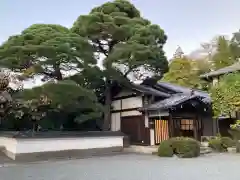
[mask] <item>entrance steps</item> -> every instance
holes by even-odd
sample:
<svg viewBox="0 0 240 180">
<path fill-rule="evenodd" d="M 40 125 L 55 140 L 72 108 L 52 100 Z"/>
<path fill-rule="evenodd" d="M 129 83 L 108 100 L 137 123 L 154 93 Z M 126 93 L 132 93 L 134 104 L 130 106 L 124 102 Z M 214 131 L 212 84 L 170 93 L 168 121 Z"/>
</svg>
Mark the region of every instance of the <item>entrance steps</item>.
<svg viewBox="0 0 240 180">
<path fill-rule="evenodd" d="M 157 152 L 158 146 L 146 146 L 131 145 L 129 146 L 130 147 L 124 148 L 124 152 L 133 153 L 149 154 L 152 154 Z"/>
</svg>

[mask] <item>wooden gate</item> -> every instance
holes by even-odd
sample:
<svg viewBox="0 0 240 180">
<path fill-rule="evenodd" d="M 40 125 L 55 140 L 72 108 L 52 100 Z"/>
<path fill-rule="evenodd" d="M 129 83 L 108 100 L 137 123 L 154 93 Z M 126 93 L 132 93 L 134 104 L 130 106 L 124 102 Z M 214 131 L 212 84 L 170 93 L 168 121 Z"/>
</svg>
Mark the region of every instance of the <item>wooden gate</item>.
<svg viewBox="0 0 240 180">
<path fill-rule="evenodd" d="M 121 130 L 124 134 L 128 135 L 130 139 L 130 143 L 132 144 L 139 145 L 149 145 L 150 143 L 150 132 L 148 128 L 145 128 L 144 117 L 142 116 L 129 116 L 127 117 L 122 117 L 121 120 Z"/>
<path fill-rule="evenodd" d="M 163 140 L 167 140 L 169 137 L 168 121 L 169 120 L 155 120 L 155 144 L 160 144 Z"/>
</svg>

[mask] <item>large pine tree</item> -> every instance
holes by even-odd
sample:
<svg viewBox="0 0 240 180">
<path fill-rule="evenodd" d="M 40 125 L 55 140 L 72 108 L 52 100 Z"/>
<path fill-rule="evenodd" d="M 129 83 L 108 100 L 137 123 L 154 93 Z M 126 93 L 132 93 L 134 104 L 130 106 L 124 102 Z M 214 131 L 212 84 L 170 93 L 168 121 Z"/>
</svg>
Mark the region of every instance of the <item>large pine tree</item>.
<svg viewBox="0 0 240 180">
<path fill-rule="evenodd" d="M 162 29 L 157 25 L 153 24 L 148 20 L 143 18 L 137 8 L 127 0 L 116 0 L 115 1 L 109 2 L 95 8 L 87 15 L 80 15 L 72 27 L 72 31 L 88 39 L 95 49 L 95 53 L 99 55 L 100 59 L 103 60 L 105 86 L 105 108 L 104 129 L 107 130 L 110 128 L 110 117 L 111 95 L 111 86 L 114 80 L 120 82 L 125 78 L 132 74 L 138 73 L 139 74 L 145 73 L 146 71 L 151 72 L 155 75 L 161 75 L 168 70 L 168 63 L 163 50 L 163 46 L 167 39 L 167 37 Z"/>
</svg>

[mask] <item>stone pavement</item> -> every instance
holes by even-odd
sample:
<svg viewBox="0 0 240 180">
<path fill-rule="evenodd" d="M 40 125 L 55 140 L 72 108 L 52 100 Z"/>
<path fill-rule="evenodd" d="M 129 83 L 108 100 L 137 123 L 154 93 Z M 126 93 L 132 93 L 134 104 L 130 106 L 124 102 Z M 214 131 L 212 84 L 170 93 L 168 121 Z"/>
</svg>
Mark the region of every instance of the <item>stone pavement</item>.
<svg viewBox="0 0 240 180">
<path fill-rule="evenodd" d="M 240 155 L 236 154 L 210 154 L 197 158 L 190 159 L 168 158 L 161 158 L 151 155 L 124 154 L 126 155 L 120 155 L 104 157 L 97 157 L 86 159 L 58 161 L 42 162 L 26 164 L 5 164 L 5 167 L 1 167 L 0 170 L 1 180 L 79 180 L 177 180 L 223 180 L 240 180 L 240 174 L 239 168 L 240 160 Z"/>
</svg>

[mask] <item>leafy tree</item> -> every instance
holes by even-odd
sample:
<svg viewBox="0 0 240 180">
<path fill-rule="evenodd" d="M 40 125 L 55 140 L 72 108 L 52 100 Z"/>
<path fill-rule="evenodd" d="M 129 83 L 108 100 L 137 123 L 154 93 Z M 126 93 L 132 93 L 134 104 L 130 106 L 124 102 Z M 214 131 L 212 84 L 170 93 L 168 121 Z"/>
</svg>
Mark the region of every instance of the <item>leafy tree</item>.
<svg viewBox="0 0 240 180">
<path fill-rule="evenodd" d="M 182 57 L 184 58 L 177 58 L 172 60 L 169 66 L 169 72 L 165 74 L 162 80 L 163 81 L 164 81 L 176 84 L 187 87 L 194 88 L 202 89 L 206 90 L 207 86 L 207 83 L 203 81 L 199 78 L 200 72 L 201 74 L 203 70 L 203 66 L 202 68 L 197 61 L 191 60 L 186 57 Z"/>
<path fill-rule="evenodd" d="M 105 87 L 104 78 L 103 72 L 97 67 L 94 67 L 89 70 L 90 69 L 86 69 L 81 72 L 81 74 L 79 73 L 76 74 L 67 78 L 65 78 L 75 82 L 82 87 L 93 91 L 97 97 L 99 102 L 104 103 L 104 91 Z"/>
<path fill-rule="evenodd" d="M 228 115 L 232 113 L 230 112 L 234 112 L 239 111 L 240 107 L 240 74 L 238 73 L 235 73 L 226 75 L 224 77 L 223 76 L 217 85 L 212 87 L 210 91 L 212 100 L 213 107 L 214 113 L 215 111 L 215 116 L 224 115 Z"/>
<path fill-rule="evenodd" d="M 56 83 L 49 82 L 42 86 L 36 87 L 32 89 L 27 89 L 17 93 L 14 95 L 15 103 L 12 113 L 18 119 L 27 118 L 31 120 L 35 123 L 39 123 L 39 121 L 43 119 L 48 115 L 54 113 L 56 118 L 57 114 L 65 115 L 64 118 L 68 119 L 70 115 L 76 123 L 82 123 L 88 120 L 92 120 L 101 117 L 102 107 L 97 101 L 97 99 L 94 93 L 79 86 L 73 81 L 60 81 Z M 59 124 L 63 124 L 64 122 L 59 122 Z M 59 121 L 64 119 L 62 117 Z"/>
<path fill-rule="evenodd" d="M 230 42 L 230 47 L 233 55 L 233 59 L 238 60 L 240 57 L 240 30 L 238 31 L 234 33 L 233 32 L 233 36 Z"/>
<path fill-rule="evenodd" d="M 213 55 L 212 60 L 215 69 L 219 69 L 224 67 L 232 65 L 235 61 L 235 58 L 232 49 L 230 45 L 230 42 L 223 36 L 219 36 L 217 39 L 217 46 L 216 53 Z"/>
<path fill-rule="evenodd" d="M 167 38 L 163 30 L 157 25 L 152 24 L 141 16 L 139 11 L 129 1 L 121 0 L 114 0 L 116 1 L 108 2 L 95 8 L 87 15 L 81 15 L 74 23 L 71 31 L 89 39 L 89 41 L 95 49 L 95 54 L 99 57 L 98 60 L 103 60 L 105 90 L 104 94 L 105 98 L 105 109 L 104 128 L 105 130 L 109 129 L 110 121 L 111 92 L 111 88 L 113 81 L 121 82 L 124 78 L 129 77 L 134 74 L 138 74 L 140 78 L 147 71 L 151 72 L 156 75 L 161 75 L 168 70 L 168 64 L 163 50 L 163 46 L 165 43 Z"/>
<path fill-rule="evenodd" d="M 89 68 L 90 65 L 95 65 L 96 61 L 93 55 L 93 50 L 88 41 L 76 34 L 68 30 L 67 28 L 60 25 L 48 24 L 34 24 L 28 28 L 23 31 L 20 35 L 11 36 L 0 48 L 0 65 L 16 72 L 24 72 L 26 76 L 42 75 L 44 76 L 43 80 L 53 79 L 62 80 L 65 73 L 71 71 L 79 72 L 83 69 Z"/>
<path fill-rule="evenodd" d="M 98 91 L 97 82 L 101 76 L 101 72 L 97 66 L 96 68 L 96 59 L 94 58 L 93 49 L 87 40 L 72 32 L 63 26 L 50 24 L 34 24 L 18 35 L 10 37 L 0 48 L 0 65 L 15 72 L 24 72 L 24 77 L 31 78 L 40 75 L 43 77 L 42 81 L 46 81 L 53 79 L 60 81 L 64 80 L 66 75 L 71 75 L 77 72 L 77 74 L 67 79 L 72 79 L 77 81 L 82 87 L 70 84 L 61 84 L 47 85 L 29 90 L 25 90 L 20 94 L 24 95 L 16 103 L 12 113 L 19 119 L 24 119 L 41 120 L 45 118 L 44 114 L 50 109 L 60 111 L 53 113 L 58 114 L 72 115 L 70 116 L 74 118 L 78 117 L 83 121 L 87 120 L 90 117 L 76 108 L 74 112 L 67 111 L 69 106 L 64 106 L 64 109 L 60 108 L 54 107 L 52 103 L 56 102 L 57 98 L 66 104 L 71 97 L 75 96 L 75 98 L 80 97 L 79 93 L 86 93 L 86 98 L 88 94 L 86 88 L 93 89 Z M 39 99 L 43 92 L 50 98 L 52 102 L 50 107 L 41 105 Z M 85 103 L 85 99 L 72 99 L 72 109 L 75 109 L 73 100 L 75 100 L 78 106 Z M 97 113 L 91 112 L 92 117 L 99 115 L 97 108 L 96 110 Z M 98 72 L 98 76 L 93 77 L 92 72 Z M 53 96 L 52 92 L 62 94 L 59 96 Z M 89 96 L 96 97 L 92 92 Z M 59 92 L 57 92 L 56 88 L 60 88 Z M 49 92 L 45 92 L 45 88 L 49 90 Z M 69 91 L 69 93 L 64 92 L 63 90 Z M 82 114 L 81 118 L 78 113 Z M 93 108 L 96 108 L 97 103 Z M 87 115 L 89 113 L 86 109 Z M 89 102 L 93 102 L 90 99 Z"/>
</svg>

